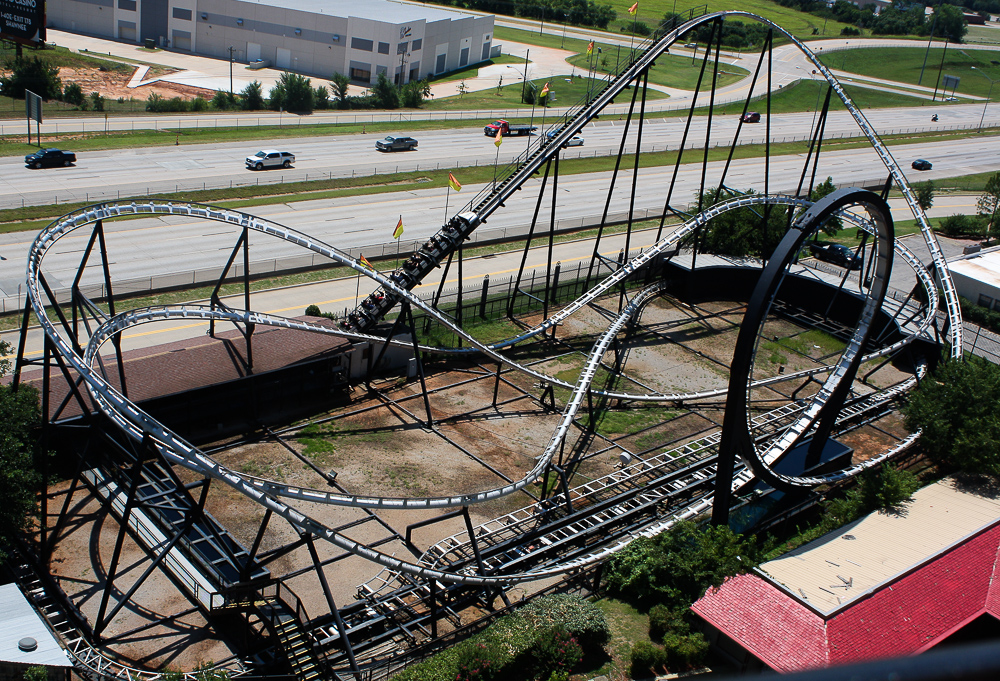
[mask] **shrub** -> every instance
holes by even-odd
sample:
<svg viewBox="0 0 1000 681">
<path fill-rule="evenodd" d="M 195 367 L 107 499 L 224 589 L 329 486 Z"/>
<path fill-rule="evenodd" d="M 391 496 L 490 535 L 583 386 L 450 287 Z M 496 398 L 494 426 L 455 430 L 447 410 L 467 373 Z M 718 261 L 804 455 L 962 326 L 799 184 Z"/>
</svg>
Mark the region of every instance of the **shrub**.
<svg viewBox="0 0 1000 681">
<path fill-rule="evenodd" d="M 330 108 L 330 98 L 328 89 L 323 85 L 315 87 L 314 96 L 314 104 L 316 109 L 324 110 Z"/>
<path fill-rule="evenodd" d="M 190 101 L 190 110 L 196 112 L 206 111 L 208 108 L 208 101 L 201 97 L 197 97 Z"/>
<path fill-rule="evenodd" d="M 531 628 L 538 629 L 549 627 L 564 627 L 583 647 L 588 649 L 605 645 L 611 638 L 610 628 L 602 611 L 595 605 L 578 596 L 563 594 L 537 598 L 519 610 L 515 616 L 526 621 Z"/>
<path fill-rule="evenodd" d="M 665 666 L 672 671 L 678 671 L 699 665 L 706 658 L 710 645 L 701 633 L 695 632 L 685 634 L 671 633 L 666 635 L 664 639 L 664 650 Z"/>
<path fill-rule="evenodd" d="M 844 36 L 859 36 L 861 33 L 861 31 L 855 27 L 847 26 L 842 29 L 840 34 Z"/>
<path fill-rule="evenodd" d="M 647 24 L 641 21 L 630 21 L 622 23 L 622 32 L 628 34 L 633 34 L 639 36 L 649 36 L 652 32 L 652 31 Z"/>
<path fill-rule="evenodd" d="M 502 668 L 501 656 L 490 646 L 485 643 L 478 642 L 463 646 L 458 654 L 457 669 L 455 677 L 456 681 L 487 681 L 498 677 Z"/>
<path fill-rule="evenodd" d="M 91 108 L 95 111 L 104 111 L 105 105 L 105 98 L 95 91 L 90 94 L 90 102 Z"/>
<path fill-rule="evenodd" d="M 265 104 L 262 87 L 261 83 L 255 80 L 246 86 L 240 93 L 241 109 L 252 111 L 261 110 L 265 108 Z"/>
<path fill-rule="evenodd" d="M 974 216 L 959 214 L 954 214 L 941 220 L 938 229 L 943 233 L 949 236 L 957 237 L 964 236 L 979 236 L 984 234 L 986 229 L 986 222 L 979 216 Z"/>
<path fill-rule="evenodd" d="M 77 83 L 69 83 L 64 87 L 62 99 L 64 102 L 78 106 L 84 102 L 84 95 L 81 86 Z"/>
<path fill-rule="evenodd" d="M 649 636 L 653 641 L 662 642 L 668 634 L 686 634 L 690 628 L 688 623 L 684 618 L 684 611 L 673 610 L 662 604 L 657 604 L 650 609 L 649 616 Z"/>
<path fill-rule="evenodd" d="M 29 90 L 45 100 L 58 98 L 63 91 L 62 84 L 58 76 L 58 68 L 40 60 L 36 55 L 30 58 L 18 57 L 7 61 L 5 65 L 11 72 L 4 76 L 0 76 L 0 85 L 4 95 L 19 99 L 25 98 L 25 91 Z"/>
<path fill-rule="evenodd" d="M 573 669 L 583 658 L 583 650 L 575 638 L 563 627 L 554 627 L 542 631 L 538 636 L 532 649 L 532 668 L 538 678 L 547 678 L 554 673 L 570 673 Z"/>
<path fill-rule="evenodd" d="M 306 316 L 315 316 L 317 317 L 321 315 L 321 311 L 319 307 L 315 304 L 311 304 L 306 308 L 305 313 Z"/>
<path fill-rule="evenodd" d="M 640 640 L 633 645 L 630 655 L 630 675 L 634 678 L 642 678 L 654 675 L 656 670 L 664 667 L 666 660 L 666 656 L 664 651 L 650 642 Z"/>
<path fill-rule="evenodd" d="M 27 667 L 23 674 L 24 681 L 48 681 L 48 671 L 45 666 L 37 665 Z"/>
<path fill-rule="evenodd" d="M 227 91 L 218 90 L 215 94 L 210 102 L 211 107 L 215 109 L 224 111 L 238 108 L 238 102 L 235 95 Z"/>
</svg>

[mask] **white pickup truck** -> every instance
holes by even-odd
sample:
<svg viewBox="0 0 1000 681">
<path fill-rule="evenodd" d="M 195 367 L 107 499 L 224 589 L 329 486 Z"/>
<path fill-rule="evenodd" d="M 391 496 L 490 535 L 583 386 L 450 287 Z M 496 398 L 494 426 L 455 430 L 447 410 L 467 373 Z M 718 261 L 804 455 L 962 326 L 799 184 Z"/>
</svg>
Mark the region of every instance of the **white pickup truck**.
<svg viewBox="0 0 1000 681">
<path fill-rule="evenodd" d="M 251 156 L 246 157 L 245 161 L 247 169 L 257 170 L 261 170 L 265 168 L 273 168 L 277 167 L 288 168 L 295 162 L 295 156 L 288 152 L 282 152 L 275 150 L 262 150 Z"/>
</svg>

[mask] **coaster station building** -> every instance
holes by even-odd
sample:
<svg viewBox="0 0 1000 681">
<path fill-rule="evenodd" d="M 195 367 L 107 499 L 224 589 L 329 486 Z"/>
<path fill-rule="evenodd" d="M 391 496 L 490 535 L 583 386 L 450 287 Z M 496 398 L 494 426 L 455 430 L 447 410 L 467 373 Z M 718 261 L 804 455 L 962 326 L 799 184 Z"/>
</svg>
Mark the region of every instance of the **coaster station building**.
<svg viewBox="0 0 1000 681">
<path fill-rule="evenodd" d="M 281 69 L 328 79 L 334 73 L 348 74 L 356 84 L 373 84 L 381 72 L 398 84 L 437 75 L 491 58 L 494 17 L 468 14 L 452 10 L 384 0 L 270 0 L 269 4 L 234 0 L 49 0 L 47 4 L 47 25 L 59 30 L 142 44 L 151 39 L 159 47 L 248 63 L 259 62 Z"/>
</svg>

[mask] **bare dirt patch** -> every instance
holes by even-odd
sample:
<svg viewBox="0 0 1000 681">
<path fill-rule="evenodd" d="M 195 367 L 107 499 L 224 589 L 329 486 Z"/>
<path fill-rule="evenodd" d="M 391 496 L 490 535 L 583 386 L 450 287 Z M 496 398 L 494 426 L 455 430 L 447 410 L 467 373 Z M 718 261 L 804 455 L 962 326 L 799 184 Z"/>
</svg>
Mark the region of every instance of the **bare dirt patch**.
<svg viewBox="0 0 1000 681">
<path fill-rule="evenodd" d="M 88 68 L 84 69 L 63 67 L 59 69 L 59 76 L 64 85 L 71 83 L 79 84 L 84 94 L 88 96 L 93 91 L 108 99 L 130 99 L 145 100 L 153 93 L 168 98 L 179 97 L 185 100 L 190 100 L 199 97 L 209 99 L 215 95 L 214 91 L 165 81 L 160 81 L 134 88 L 127 87 L 133 74 L 114 71 L 104 71 Z"/>
</svg>

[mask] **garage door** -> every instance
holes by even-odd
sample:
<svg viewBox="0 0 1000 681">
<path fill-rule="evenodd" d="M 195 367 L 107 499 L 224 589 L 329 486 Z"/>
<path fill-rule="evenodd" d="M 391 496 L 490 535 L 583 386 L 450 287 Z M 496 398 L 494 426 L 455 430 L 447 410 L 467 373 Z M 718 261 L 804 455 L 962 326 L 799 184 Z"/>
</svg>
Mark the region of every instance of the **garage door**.
<svg viewBox="0 0 1000 681">
<path fill-rule="evenodd" d="M 280 69 L 291 69 L 291 55 L 290 50 L 283 48 L 277 48 L 276 53 L 276 67 Z"/>
<path fill-rule="evenodd" d="M 176 50 L 191 51 L 192 48 L 191 33 L 187 31 L 172 30 L 171 47 Z"/>
</svg>

